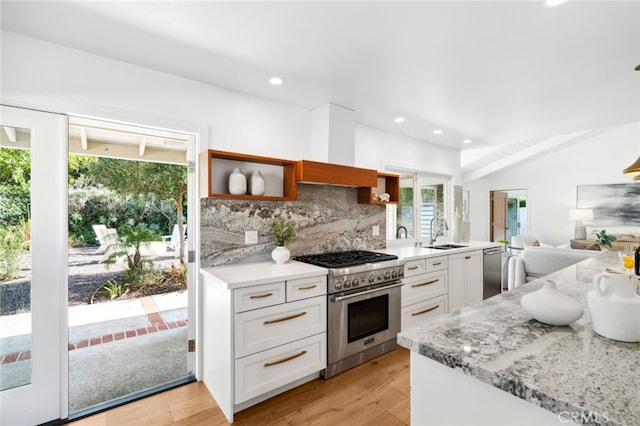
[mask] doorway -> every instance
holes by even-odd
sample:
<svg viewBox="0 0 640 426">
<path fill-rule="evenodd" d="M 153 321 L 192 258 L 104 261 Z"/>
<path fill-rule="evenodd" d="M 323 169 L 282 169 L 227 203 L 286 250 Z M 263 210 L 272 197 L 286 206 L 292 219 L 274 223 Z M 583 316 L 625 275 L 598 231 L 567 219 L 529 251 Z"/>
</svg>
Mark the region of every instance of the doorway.
<svg viewBox="0 0 640 426">
<path fill-rule="evenodd" d="M 195 228 L 188 234 L 188 225 L 194 223 L 193 168 L 189 169 L 188 164 L 195 152 L 193 135 L 121 123 L 71 116 L 69 120 L 69 331 L 69 413 L 72 419 L 128 401 L 139 395 L 194 380 L 194 352 L 189 350 L 193 335 L 193 285 L 189 285 L 189 270 L 193 272 L 194 264 L 188 262 L 188 246 L 194 246 Z"/>
<path fill-rule="evenodd" d="M 490 235 L 491 241 L 496 241 L 501 240 L 510 242 L 512 236 L 527 235 L 528 231 L 527 189 L 517 189 L 515 190 L 500 190 L 490 191 Z"/>
</svg>

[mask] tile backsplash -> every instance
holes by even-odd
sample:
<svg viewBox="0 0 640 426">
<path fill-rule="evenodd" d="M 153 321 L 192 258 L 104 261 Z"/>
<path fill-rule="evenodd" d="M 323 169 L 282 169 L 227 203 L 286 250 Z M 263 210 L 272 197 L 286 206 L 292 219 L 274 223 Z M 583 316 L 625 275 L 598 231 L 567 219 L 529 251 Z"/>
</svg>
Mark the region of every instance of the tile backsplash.
<svg viewBox="0 0 640 426">
<path fill-rule="evenodd" d="M 276 217 L 285 217 L 296 221 L 296 239 L 287 246 L 293 256 L 316 253 L 360 249 L 368 250 L 385 248 L 386 244 L 385 235 L 386 207 L 382 205 L 357 204 L 357 188 L 322 185 L 298 184 L 298 199 L 294 201 L 274 201 L 201 198 L 201 267 L 206 267 L 271 260 L 271 254 L 274 244 L 268 225 L 269 220 Z M 244 232 L 258 230 L 258 244 L 244 245 Z M 372 236 L 372 226 L 380 226 L 380 235 Z"/>
</svg>

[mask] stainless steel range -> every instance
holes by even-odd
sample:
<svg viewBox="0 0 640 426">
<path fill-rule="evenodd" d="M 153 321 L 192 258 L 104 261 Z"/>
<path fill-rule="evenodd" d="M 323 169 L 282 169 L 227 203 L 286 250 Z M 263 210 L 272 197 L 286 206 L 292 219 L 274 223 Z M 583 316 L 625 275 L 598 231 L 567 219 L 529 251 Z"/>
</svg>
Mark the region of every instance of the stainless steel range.
<svg viewBox="0 0 640 426">
<path fill-rule="evenodd" d="M 401 279 L 404 273 L 404 262 L 393 255 L 358 250 L 296 257 L 296 260 L 328 268 L 328 365 L 322 376 L 328 378 L 389 351 L 395 348 L 397 334 L 400 330 L 401 290 Z"/>
</svg>

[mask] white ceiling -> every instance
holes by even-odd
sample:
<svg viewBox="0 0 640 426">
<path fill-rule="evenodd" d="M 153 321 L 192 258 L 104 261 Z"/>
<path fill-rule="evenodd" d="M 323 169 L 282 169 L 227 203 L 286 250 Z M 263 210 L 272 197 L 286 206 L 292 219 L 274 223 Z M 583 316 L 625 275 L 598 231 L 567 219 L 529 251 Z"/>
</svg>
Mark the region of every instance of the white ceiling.
<svg viewBox="0 0 640 426">
<path fill-rule="evenodd" d="M 33 2 L 1 1 L 2 27 L 8 30 L 207 83 L 310 109 L 332 102 L 355 110 L 357 122 L 463 151 L 463 173 L 473 178 L 493 170 L 499 157 L 515 162 L 527 149 L 532 154 L 617 126 L 640 120 L 640 73 L 633 70 L 640 62 L 640 1 L 597 1 L 573 0 L 552 9 L 541 0 L 522 1 L 306 2 Z M 281 87 L 270 86 L 266 80 L 276 74 L 286 81 Z M 394 123 L 395 116 L 405 116 L 404 124 Z M 474 141 L 468 145 L 461 143 L 466 137 Z M 441 135 L 433 135 L 435 129 L 445 130 Z"/>
</svg>

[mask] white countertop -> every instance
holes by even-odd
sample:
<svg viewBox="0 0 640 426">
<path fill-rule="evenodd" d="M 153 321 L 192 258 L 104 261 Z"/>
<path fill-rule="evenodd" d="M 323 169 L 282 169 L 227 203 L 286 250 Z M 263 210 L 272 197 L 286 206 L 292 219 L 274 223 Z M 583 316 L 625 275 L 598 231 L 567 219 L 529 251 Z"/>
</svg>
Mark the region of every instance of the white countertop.
<svg viewBox="0 0 640 426">
<path fill-rule="evenodd" d="M 323 275 L 327 275 L 327 269 L 320 267 L 296 261 L 290 261 L 280 266 L 273 262 L 264 262 L 212 267 L 208 268 L 201 268 L 201 272 L 211 275 L 226 283 L 228 289 L 233 289 L 255 285 L 270 283 L 276 281 L 304 278 Z"/>
<path fill-rule="evenodd" d="M 447 244 L 453 244 L 465 247 L 444 250 L 425 247 L 416 247 L 412 245 L 401 245 L 389 247 L 378 251 L 384 253 L 396 255 L 401 259 L 409 260 L 447 255 L 459 253 L 467 251 L 476 250 L 494 247 L 501 247 L 502 244 L 493 242 L 473 241 L 462 243 L 452 243 L 448 241 L 441 241 L 436 243 L 436 245 Z"/>
</svg>

